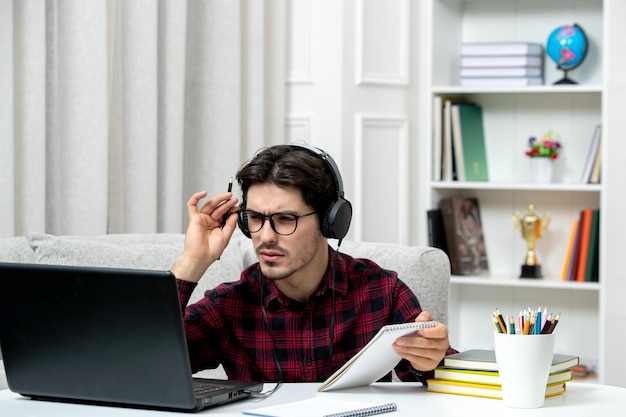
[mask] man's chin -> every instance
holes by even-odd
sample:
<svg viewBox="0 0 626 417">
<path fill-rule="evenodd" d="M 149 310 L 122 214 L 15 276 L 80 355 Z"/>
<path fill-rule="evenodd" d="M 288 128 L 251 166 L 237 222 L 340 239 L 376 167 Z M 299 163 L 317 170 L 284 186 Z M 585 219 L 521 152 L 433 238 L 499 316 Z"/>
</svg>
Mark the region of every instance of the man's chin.
<svg viewBox="0 0 626 417">
<path fill-rule="evenodd" d="M 292 274 L 289 272 L 284 270 L 272 262 L 260 262 L 261 271 L 266 278 L 273 281 L 276 281 L 288 278 Z"/>
</svg>

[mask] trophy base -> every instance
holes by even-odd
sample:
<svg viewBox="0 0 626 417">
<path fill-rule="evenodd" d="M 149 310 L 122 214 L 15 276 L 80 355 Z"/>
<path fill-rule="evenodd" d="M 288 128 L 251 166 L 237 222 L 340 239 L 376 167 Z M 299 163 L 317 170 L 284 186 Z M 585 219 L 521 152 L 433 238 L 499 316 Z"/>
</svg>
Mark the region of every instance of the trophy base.
<svg viewBox="0 0 626 417">
<path fill-rule="evenodd" d="M 541 270 L 541 266 L 539 265 L 522 265 L 521 268 L 521 273 L 520 278 L 532 278 L 536 279 L 538 278 L 542 278 Z"/>
</svg>

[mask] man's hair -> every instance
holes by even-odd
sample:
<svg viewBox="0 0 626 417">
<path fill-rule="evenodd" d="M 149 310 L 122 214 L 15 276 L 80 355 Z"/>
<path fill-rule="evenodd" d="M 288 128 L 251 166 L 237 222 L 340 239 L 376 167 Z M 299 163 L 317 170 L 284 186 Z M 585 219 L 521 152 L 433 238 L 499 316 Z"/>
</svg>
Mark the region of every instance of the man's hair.
<svg viewBox="0 0 626 417">
<path fill-rule="evenodd" d="M 251 185 L 268 183 L 280 186 L 293 186 L 299 188 L 306 204 L 312 207 L 322 221 L 331 204 L 336 200 L 337 194 L 334 177 L 321 159 L 305 149 L 287 145 L 277 145 L 260 150 L 254 158 L 242 166 L 236 176 L 238 182 L 242 191 L 243 205 L 247 203 L 247 194 Z"/>
</svg>

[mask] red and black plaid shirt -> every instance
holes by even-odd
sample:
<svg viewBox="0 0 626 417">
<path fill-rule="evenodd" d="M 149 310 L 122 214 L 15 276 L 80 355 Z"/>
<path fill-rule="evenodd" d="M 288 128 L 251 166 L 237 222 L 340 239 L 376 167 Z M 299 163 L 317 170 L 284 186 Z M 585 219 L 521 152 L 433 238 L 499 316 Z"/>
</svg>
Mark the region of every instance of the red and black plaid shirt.
<svg viewBox="0 0 626 417">
<path fill-rule="evenodd" d="M 255 264 L 243 271 L 239 281 L 221 284 L 206 293 L 203 299 L 185 308 L 195 284 L 178 279 L 178 285 L 192 367 L 194 371 L 216 367 L 221 363 L 230 379 L 258 381 L 276 381 L 280 379 L 274 356 L 275 353 L 282 370 L 284 382 L 322 382 L 364 347 L 383 325 L 413 321 L 421 311 L 419 302 L 409 287 L 398 278 L 395 272 L 383 269 L 370 260 L 356 259 L 344 254 L 338 254 L 335 276 L 335 318 L 332 356 L 329 361 L 330 341 L 329 332 L 333 307 L 331 280 L 335 251 L 329 248 L 330 256 L 329 267 L 319 288 L 310 298 L 308 303 L 303 304 L 285 296 L 268 280 L 263 277 L 259 265 Z M 402 360 L 396 368 L 397 375 L 404 380 L 417 380 L 408 361 Z M 265 308 L 271 329 L 268 331 L 261 307 L 261 302 Z"/>
</svg>

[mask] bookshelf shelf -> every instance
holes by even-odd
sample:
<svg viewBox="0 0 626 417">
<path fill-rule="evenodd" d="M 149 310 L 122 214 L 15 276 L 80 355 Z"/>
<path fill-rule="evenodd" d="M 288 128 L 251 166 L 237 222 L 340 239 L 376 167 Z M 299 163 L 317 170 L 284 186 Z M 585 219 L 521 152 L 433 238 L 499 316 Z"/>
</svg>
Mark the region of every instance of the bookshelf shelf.
<svg viewBox="0 0 626 417">
<path fill-rule="evenodd" d="M 503 277 L 491 276 L 487 277 L 465 276 L 451 276 L 451 285 L 497 286 L 515 288 L 528 288 L 561 290 L 582 291 L 588 291 L 595 292 L 599 291 L 600 287 L 599 283 L 591 282 L 574 282 L 562 281 L 555 279 L 522 279 L 510 277 Z"/>
<path fill-rule="evenodd" d="M 479 88 L 475 87 L 451 86 L 443 86 L 439 85 L 432 88 L 433 93 L 438 94 L 561 94 L 565 95 L 580 94 L 599 94 L 603 92 L 603 86 L 599 85 L 583 85 L 563 86 L 547 85 L 510 88 L 496 87 L 483 87 Z"/>
<path fill-rule="evenodd" d="M 448 181 L 438 181 L 431 184 L 431 189 L 452 190 L 492 190 L 496 191 L 501 190 L 516 190 L 558 192 L 569 192 L 596 193 L 600 192 L 603 187 L 599 184 L 580 184 L 582 183 L 564 184 L 554 183 L 548 184 L 526 183 L 496 182 L 470 182 Z"/>
<path fill-rule="evenodd" d="M 464 349 L 484 347 L 491 330 L 487 324 L 484 329 L 476 327 L 476 317 L 487 316 L 495 306 L 512 311 L 526 305 L 546 305 L 563 313 L 557 350 L 578 354 L 584 363 L 597 369 L 599 382 L 617 384 L 619 372 L 607 365 L 616 361 L 620 352 L 616 337 L 606 330 L 618 324 L 626 288 L 620 244 L 626 232 L 622 226 L 626 195 L 622 190 L 626 146 L 620 138 L 626 128 L 621 106 L 626 90 L 620 70 L 626 64 L 625 59 L 609 52 L 626 48 L 626 29 L 617 15 L 626 13 L 626 3 L 618 0 L 569 0 L 554 2 L 539 0 L 431 0 L 425 3 L 422 24 L 428 30 L 422 44 L 425 51 L 423 107 L 428 109 L 420 135 L 428 140 L 425 154 L 426 172 L 432 173 L 432 165 L 435 101 L 436 96 L 459 96 L 482 107 L 489 182 L 440 181 L 429 178 L 424 182 L 426 210 L 437 207 L 440 200 L 451 196 L 476 197 L 479 202 L 490 272 L 489 276 L 453 276 L 451 280 L 450 337 L 454 347 Z M 563 75 L 546 55 L 544 66 L 544 85 L 523 87 L 462 87 L 459 79 L 460 47 L 463 42 L 517 41 L 545 44 L 547 36 L 556 26 L 575 22 L 583 27 L 593 46 L 582 65 L 568 74 L 578 85 L 551 85 Z M 600 233 L 599 282 L 560 281 L 572 224 L 585 208 L 601 208 Z M 517 279 L 527 246 L 511 222 L 514 211 L 524 213 L 532 202 L 539 216 L 550 215 L 550 226 L 537 245 L 537 254 L 545 279 Z M 526 142 L 530 136 L 540 137 L 549 130 L 558 133 L 563 148 L 555 167 L 555 182 L 548 184 L 533 183 L 528 159 L 523 156 Z M 601 184 L 583 184 L 580 180 L 595 127 L 602 124 L 602 149 Z M 577 328 L 589 329 L 583 335 Z"/>
</svg>

